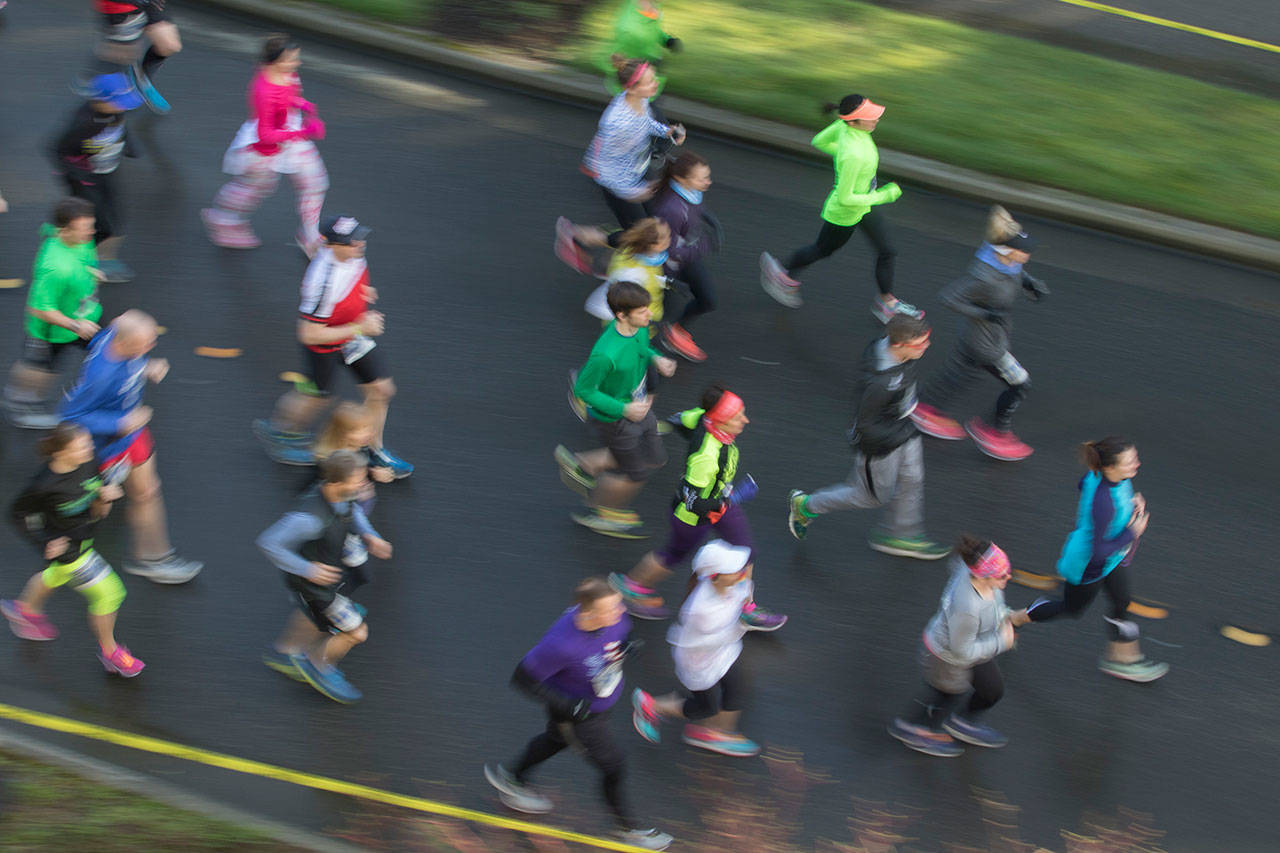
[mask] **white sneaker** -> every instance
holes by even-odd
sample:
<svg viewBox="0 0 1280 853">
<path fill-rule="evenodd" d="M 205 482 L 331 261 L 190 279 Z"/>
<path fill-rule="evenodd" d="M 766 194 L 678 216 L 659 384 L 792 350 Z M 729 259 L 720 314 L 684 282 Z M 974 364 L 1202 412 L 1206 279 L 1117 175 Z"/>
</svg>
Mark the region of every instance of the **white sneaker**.
<svg viewBox="0 0 1280 853">
<path fill-rule="evenodd" d="M 506 805 L 514 810 L 530 814 L 546 814 L 553 810 L 553 804 L 550 799 L 537 793 L 529 787 L 518 782 L 506 768 L 499 764 L 485 765 L 484 772 L 486 779 L 499 793 L 500 800 Z"/>
<path fill-rule="evenodd" d="M 643 849 L 659 851 L 666 850 L 674 840 L 673 836 L 654 828 L 648 829 L 635 829 L 619 831 L 617 835 L 623 842 Z"/>
<path fill-rule="evenodd" d="M 203 563 L 182 558 L 171 552 L 168 556 L 155 560 L 126 560 L 123 565 L 124 570 L 128 573 L 146 578 L 156 583 L 177 585 L 188 582 L 196 576 L 203 569 Z"/>
<path fill-rule="evenodd" d="M 354 568 L 365 564 L 368 560 L 369 555 L 362 539 L 359 535 L 352 533 L 346 536 L 343 547 L 341 560 L 345 566 Z"/>
<path fill-rule="evenodd" d="M 760 255 L 761 285 L 765 292 L 781 304 L 790 308 L 798 308 L 803 304 L 799 294 L 800 284 L 789 277 L 778 261 L 766 251 Z"/>
</svg>

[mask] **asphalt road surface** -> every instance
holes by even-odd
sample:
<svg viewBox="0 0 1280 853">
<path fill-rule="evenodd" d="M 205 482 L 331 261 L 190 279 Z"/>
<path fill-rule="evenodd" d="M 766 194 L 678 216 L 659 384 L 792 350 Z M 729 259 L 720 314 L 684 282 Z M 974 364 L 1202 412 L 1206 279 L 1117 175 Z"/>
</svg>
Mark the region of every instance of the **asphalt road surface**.
<svg viewBox="0 0 1280 853">
<path fill-rule="evenodd" d="M 380 61 L 336 46 L 304 43 L 303 82 L 330 128 L 321 148 L 333 179 L 326 210 L 348 212 L 373 226 L 369 262 L 388 322 L 383 345 L 398 384 L 387 443 L 419 467 L 412 480 L 382 487 L 375 522 L 397 551 L 363 593 L 372 636 L 344 665 L 366 699 L 345 708 L 264 668 L 258 658 L 290 611 L 277 573 L 254 548 L 254 537 L 289 507 L 306 474 L 268 462 L 248 428 L 284 388 L 277 375 L 301 367 L 292 331 L 304 258 L 288 244 L 296 222 L 287 183 L 255 218 L 264 246 L 248 253 L 208 244 L 197 216 L 221 183 L 220 158 L 240 122 L 260 26 L 180 10 L 186 48 L 159 75 L 174 112 L 132 121 L 146 155 L 121 167 L 130 227 L 124 256 L 140 273 L 133 284 L 103 288 L 108 314 L 139 306 L 168 328 L 156 353 L 172 360 L 170 378 L 148 392 L 173 536 L 181 551 L 208 564 L 195 582 L 172 589 L 131 577 L 117 633 L 149 666 L 135 681 L 106 678 L 94 658 L 79 596 L 63 591 L 50 608 L 63 638 L 43 645 L 0 636 L 0 701 L 280 765 L 500 811 L 479 770 L 486 760 L 509 758 L 542 724 L 539 710 L 507 688 L 511 668 L 561 610 L 579 577 L 630 567 L 652 543 L 605 540 L 568 520 L 576 502 L 555 477 L 553 445 L 591 446 L 562 399 L 565 371 L 583 360 L 599 327 L 580 308 L 593 283 L 571 273 L 549 251 L 555 216 L 604 222 L 603 203 L 575 167 L 597 119 L 594 112 Z M 694 327 L 711 360 L 682 368 L 658 398 L 662 413 L 692 404 L 709 381 L 724 380 L 745 398 L 752 423 L 741 440 L 743 466 L 762 486 L 748 510 L 758 541 L 758 600 L 792 617 L 780 633 L 748 638 L 746 655 L 757 689 L 743 728 L 768 746 L 771 760 L 733 761 L 694 753 L 677 742 L 647 747 L 619 713 L 613 724 L 630 752 L 631 790 L 642 812 L 682 837 L 699 831 L 709 800 L 759 805 L 771 830 L 811 850 L 817 838 L 851 842 L 849 821 L 885 801 L 922 845 L 986 844 L 977 790 L 1020 809 L 999 812 L 1024 840 L 1061 850 L 1061 830 L 1082 831 L 1129 808 L 1146 814 L 1169 850 L 1272 850 L 1280 822 L 1275 806 L 1277 652 L 1230 643 L 1217 630 L 1232 620 L 1278 629 L 1272 561 L 1280 547 L 1275 504 L 1280 295 L 1273 276 L 1035 218 L 1025 224 L 1042 242 L 1032 267 L 1054 290 L 1044 303 L 1019 306 L 1014 350 L 1036 383 L 1017 424 L 1037 453 L 1021 465 L 996 464 L 965 442 L 926 445 L 928 528 L 941 539 L 969 530 L 1002 543 L 1019 568 L 1049 573 L 1076 506 L 1075 442 L 1119 431 L 1138 442 L 1152 523 L 1134 567 L 1138 595 L 1168 607 L 1168 619 L 1143 622 L 1148 653 L 1173 664 L 1168 678 L 1146 687 L 1114 681 L 1095 669 L 1105 634 L 1099 606 L 1082 620 L 1029 628 L 1002 662 L 1009 690 L 990 720 L 1009 734 L 1010 746 L 945 762 L 906 751 L 883 731 L 918 688 L 917 641 L 944 584 L 944 567 L 869 552 L 870 511 L 820 518 L 802 545 L 784 531 L 786 492 L 842 479 L 850 460 L 843 439 L 858 354 L 873 335 L 871 258 L 863 240 L 808 271 L 803 310 L 776 306 L 755 283 L 759 251 L 783 252 L 812 238 L 831 175 L 823 168 L 700 137 L 688 143 L 711 161 L 716 183 L 707 196 L 729 232 L 713 265 L 722 307 Z M 0 218 L 0 277 L 27 276 L 39 224 L 59 194 L 41 149 L 75 104 L 65 84 L 90 43 L 85 2 L 11 3 L 0 56 L 0 184 L 13 209 Z M 939 369 L 958 326 L 935 293 L 968 262 L 985 209 L 910 187 L 888 213 L 901 252 L 897 292 L 926 308 L 938 331 L 922 370 Z M 401 824 L 348 799 L 44 732 L 33 733 L 279 819 L 329 831 L 370 824 L 385 839 Z M 565 754 L 540 773 L 562 807 L 548 820 L 588 832 L 607 831 L 592 770 Z M 662 623 L 637 626 L 648 646 L 628 682 L 663 691 L 675 684 Z M 34 470 L 33 434 L 1 427 L 3 500 Z M 4 594 L 15 595 L 39 561 L 11 532 L 0 536 Z M 660 532 L 683 452 L 672 444 L 673 463 L 655 477 L 637 507 Z M 16 356 L 24 290 L 0 291 L 4 351 Z M 123 512 L 102 525 L 100 550 L 118 566 L 124 554 Z M 998 389 L 989 381 L 966 402 L 964 414 L 986 412 Z M 196 346 L 242 347 L 243 357 L 217 361 L 192 354 Z M 1035 593 L 1011 586 L 1011 604 L 1026 605 Z"/>
</svg>

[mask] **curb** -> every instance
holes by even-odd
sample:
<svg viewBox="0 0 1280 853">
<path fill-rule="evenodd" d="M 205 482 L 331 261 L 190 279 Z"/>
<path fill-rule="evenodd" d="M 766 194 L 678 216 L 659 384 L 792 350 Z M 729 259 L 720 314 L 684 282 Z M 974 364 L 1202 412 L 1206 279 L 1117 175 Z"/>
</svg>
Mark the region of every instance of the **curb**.
<svg viewBox="0 0 1280 853">
<path fill-rule="evenodd" d="M 0 726 L 0 749 L 46 764 L 53 765 L 100 784 L 125 791 L 193 813 L 251 830 L 293 847 L 325 853 L 362 853 L 362 848 L 327 838 L 290 826 L 253 815 L 131 770 L 11 732 L 7 726 Z"/>
<path fill-rule="evenodd" d="M 995 200 L 1022 211 L 1274 271 L 1280 271 L 1280 241 L 1025 182 L 993 176 L 917 156 L 881 148 L 880 167 L 887 176 L 953 195 L 985 201 Z M 270 0 L 195 0 L 195 4 L 232 11 L 360 46 L 405 59 L 577 103 L 599 106 L 610 100 L 598 78 L 544 62 L 511 58 L 496 59 L 443 46 L 426 32 L 370 20 L 334 9 L 306 4 L 284 4 Z M 811 148 L 809 130 L 727 111 L 682 98 L 664 96 L 665 112 L 678 115 L 689 128 L 816 161 L 828 160 Z"/>
</svg>

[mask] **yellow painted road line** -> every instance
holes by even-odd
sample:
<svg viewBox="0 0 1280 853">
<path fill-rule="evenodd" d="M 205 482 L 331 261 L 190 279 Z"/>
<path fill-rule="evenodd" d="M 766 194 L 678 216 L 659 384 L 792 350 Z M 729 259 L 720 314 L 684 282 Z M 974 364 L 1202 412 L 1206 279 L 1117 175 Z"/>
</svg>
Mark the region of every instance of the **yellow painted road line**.
<svg viewBox="0 0 1280 853">
<path fill-rule="evenodd" d="M 1059 2 L 1129 18 L 1134 20 L 1183 31 L 1232 43 L 1277 53 L 1280 53 L 1280 45 L 1272 44 L 1163 18 L 1088 0 L 1056 0 Z"/>
<path fill-rule="evenodd" d="M 307 773 L 176 743 L 0 703 L 0 717 L 41 728 L 85 737 L 141 751 L 154 753 L 242 773 L 414 810 L 557 839 L 606 850 L 640 853 L 641 848 L 604 838 L 582 834 L 553 827 L 460 807 L 419 797 L 410 796 L 328 777 Z"/>
</svg>

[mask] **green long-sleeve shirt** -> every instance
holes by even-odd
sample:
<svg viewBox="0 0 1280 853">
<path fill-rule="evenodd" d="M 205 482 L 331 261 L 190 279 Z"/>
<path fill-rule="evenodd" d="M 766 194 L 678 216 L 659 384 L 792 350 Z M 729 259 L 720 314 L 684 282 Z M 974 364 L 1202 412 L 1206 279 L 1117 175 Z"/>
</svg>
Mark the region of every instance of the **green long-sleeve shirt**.
<svg viewBox="0 0 1280 853">
<path fill-rule="evenodd" d="M 618 94 L 621 90 L 611 58 L 616 53 L 630 59 L 640 59 L 653 63 L 660 62 L 665 56 L 666 45 L 670 37 L 662 28 L 660 9 L 656 17 L 649 17 L 641 12 L 635 0 L 622 0 L 614 26 L 613 38 L 601 55 L 599 66 L 605 74 L 606 86 L 612 94 Z"/>
<path fill-rule="evenodd" d="M 851 127 L 842 120 L 837 120 L 813 137 L 811 145 L 833 157 L 836 176 L 835 184 L 824 205 L 821 218 L 835 225 L 846 226 L 856 225 L 872 206 L 892 201 L 882 189 L 871 189 L 878 170 L 878 151 L 870 132 Z"/>
<path fill-rule="evenodd" d="M 630 336 L 625 336 L 616 331 L 616 321 L 611 321 L 598 339 L 576 381 L 573 391 L 589 406 L 589 414 L 598 420 L 615 423 L 622 417 L 625 406 L 632 401 L 644 399 L 646 393 L 646 374 L 649 362 L 660 354 L 651 347 L 648 327 L 642 328 Z"/>
</svg>

